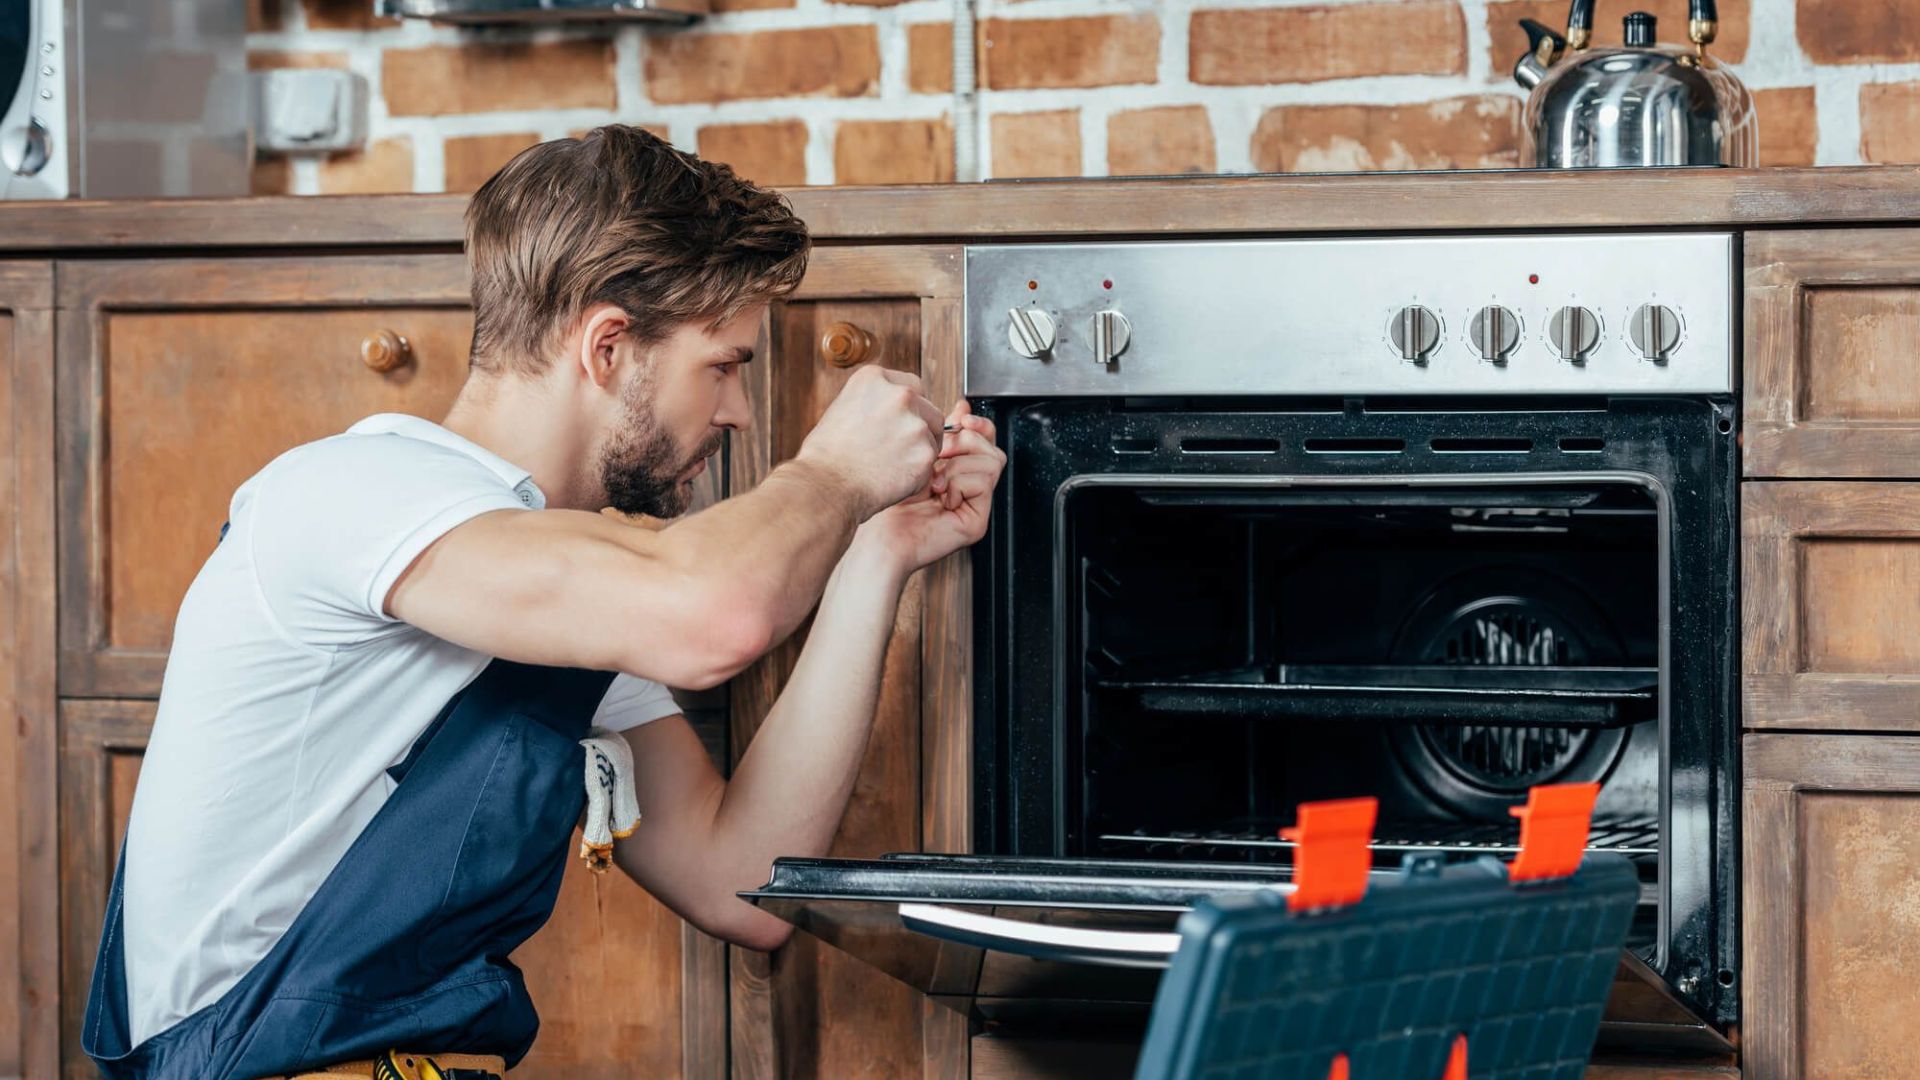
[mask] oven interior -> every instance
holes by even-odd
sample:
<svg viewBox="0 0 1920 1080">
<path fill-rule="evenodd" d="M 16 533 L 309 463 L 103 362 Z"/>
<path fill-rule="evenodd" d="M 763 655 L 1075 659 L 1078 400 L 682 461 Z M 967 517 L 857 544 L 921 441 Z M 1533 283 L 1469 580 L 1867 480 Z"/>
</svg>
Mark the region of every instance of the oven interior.
<svg viewBox="0 0 1920 1080">
<path fill-rule="evenodd" d="M 1114 476 L 1066 490 L 1059 504 L 1062 668 L 1057 807 L 1067 854 L 1116 858 L 1289 862 L 1288 845 L 1276 835 L 1301 801 L 1371 795 L 1380 799 L 1375 861 L 1395 866 L 1407 852 L 1509 855 L 1519 835 L 1510 812 L 1536 783 L 1600 781 L 1591 846 L 1629 855 L 1641 869 L 1645 897 L 1630 943 L 1650 946 L 1657 938 L 1662 820 L 1664 561 L 1660 501 L 1646 484 L 1623 478 L 1553 478 L 1307 483 L 1277 477 L 1212 484 Z"/>
</svg>

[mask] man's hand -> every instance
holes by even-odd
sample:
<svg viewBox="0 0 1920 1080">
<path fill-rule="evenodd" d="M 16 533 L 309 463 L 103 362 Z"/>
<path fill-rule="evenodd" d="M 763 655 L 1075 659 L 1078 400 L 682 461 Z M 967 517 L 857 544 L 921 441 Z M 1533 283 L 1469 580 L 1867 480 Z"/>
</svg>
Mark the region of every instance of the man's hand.
<svg viewBox="0 0 1920 1080">
<path fill-rule="evenodd" d="M 938 409 L 922 395 L 919 377 L 869 364 L 853 374 L 804 441 L 796 457 L 796 464 L 817 466 L 850 487 L 864 519 L 927 487 L 942 443 L 942 421 Z"/>
<path fill-rule="evenodd" d="M 922 489 L 871 518 L 856 534 L 855 545 L 872 544 L 895 559 L 905 571 L 912 572 L 979 541 L 987 529 L 992 493 L 1007 461 L 1006 454 L 995 445 L 995 428 L 990 420 L 972 415 L 969 405 L 962 399 L 945 420 L 957 430 L 945 435 L 931 481 Z"/>
</svg>

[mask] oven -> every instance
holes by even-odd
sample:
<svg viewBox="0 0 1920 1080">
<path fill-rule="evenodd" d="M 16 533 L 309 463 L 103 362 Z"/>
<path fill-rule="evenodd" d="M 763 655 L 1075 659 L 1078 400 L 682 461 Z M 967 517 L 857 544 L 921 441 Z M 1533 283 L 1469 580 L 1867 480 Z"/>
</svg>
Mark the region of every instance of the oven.
<svg viewBox="0 0 1920 1080">
<path fill-rule="evenodd" d="M 1138 1018 L 1172 946 L 1171 922 L 1200 895 L 1288 885 L 1291 852 L 1278 833 L 1301 801 L 1371 795 L 1380 801 L 1374 865 L 1389 873 L 1409 854 L 1511 855 L 1518 835 L 1510 812 L 1536 783 L 1600 782 L 1591 846 L 1630 857 L 1643 887 L 1602 1041 L 1723 1054 L 1737 1013 L 1736 462 L 1734 240 L 1726 234 L 1580 235 L 992 246 L 967 251 L 967 395 L 998 424 L 1009 462 L 988 537 L 974 552 L 974 853 L 870 860 L 780 860 L 756 902 L 986 1021 Z"/>
</svg>

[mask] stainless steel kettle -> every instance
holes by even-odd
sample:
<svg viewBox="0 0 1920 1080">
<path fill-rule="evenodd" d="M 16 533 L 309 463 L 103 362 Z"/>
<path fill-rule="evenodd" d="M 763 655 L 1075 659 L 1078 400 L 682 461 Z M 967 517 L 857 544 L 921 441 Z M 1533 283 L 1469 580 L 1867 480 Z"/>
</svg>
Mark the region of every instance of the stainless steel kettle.
<svg viewBox="0 0 1920 1080">
<path fill-rule="evenodd" d="M 1689 47 L 1658 45 L 1654 16 L 1639 11 L 1624 18 L 1624 46 L 1616 48 L 1591 48 L 1595 0 L 1572 0 L 1565 37 L 1530 19 L 1520 20 L 1530 39 L 1530 50 L 1515 63 L 1514 78 L 1531 92 L 1525 109 L 1523 157 L 1544 168 L 1716 165 L 1751 167 L 1757 163 L 1757 124 L 1751 95 L 1731 70 L 1706 53 L 1718 29 L 1714 0 L 1690 0 Z"/>
</svg>

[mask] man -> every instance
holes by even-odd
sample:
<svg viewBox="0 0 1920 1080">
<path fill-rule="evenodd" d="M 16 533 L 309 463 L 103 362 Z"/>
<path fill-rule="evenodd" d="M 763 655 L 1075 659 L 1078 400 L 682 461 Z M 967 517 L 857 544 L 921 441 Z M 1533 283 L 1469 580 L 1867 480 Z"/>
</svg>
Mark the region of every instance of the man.
<svg viewBox="0 0 1920 1080">
<path fill-rule="evenodd" d="M 773 949 L 790 931 L 734 894 L 764 881 L 774 856 L 823 854 L 842 814 L 868 737 L 887 640 L 907 575 L 979 539 L 1003 461 L 990 424 L 958 404 L 944 417 L 906 374 L 858 370 L 798 451 L 754 490 L 656 531 L 596 511 L 671 519 L 687 510 L 695 477 L 749 413 L 741 382 L 766 307 L 800 282 L 809 244 L 783 200 L 633 128 L 613 126 L 525 151 L 475 194 L 467 215 L 475 320 L 471 375 L 443 424 L 387 414 L 281 456 L 236 491 L 222 540 L 185 597 L 93 980 L 83 1044 L 109 1077 L 251 1080 L 379 1057 L 361 1075 L 431 1075 L 428 1060 L 492 1077 L 528 1051 L 538 1022 L 509 953 L 548 918 L 586 789 L 580 740 L 597 727 L 624 738 L 643 819 L 614 853 L 623 870 L 701 929 L 750 948 Z M 729 781 L 719 775 L 662 685 L 701 688 L 724 682 L 785 637 L 819 604 L 793 676 Z"/>
</svg>

